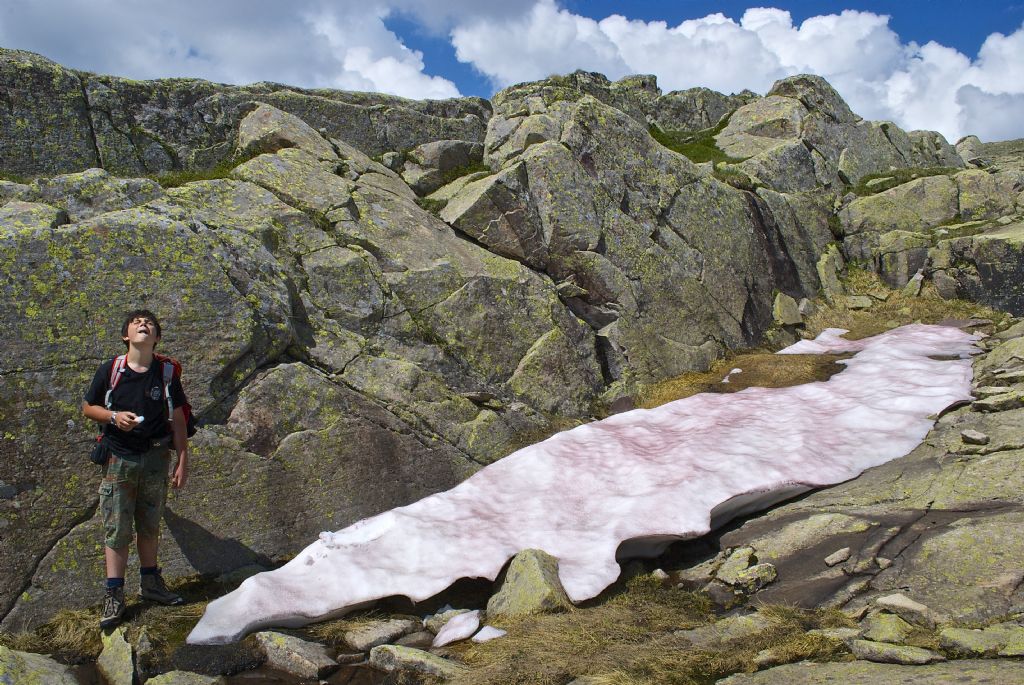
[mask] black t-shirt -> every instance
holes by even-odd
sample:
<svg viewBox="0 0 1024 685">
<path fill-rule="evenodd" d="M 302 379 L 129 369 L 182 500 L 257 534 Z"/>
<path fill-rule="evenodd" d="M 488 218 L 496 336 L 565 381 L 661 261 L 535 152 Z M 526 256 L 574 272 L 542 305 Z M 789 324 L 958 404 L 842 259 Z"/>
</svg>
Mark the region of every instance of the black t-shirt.
<svg viewBox="0 0 1024 685">
<path fill-rule="evenodd" d="M 145 418 L 143 423 L 128 431 L 122 431 L 109 423 L 104 428 L 108 443 L 116 454 L 123 456 L 145 452 L 151 447 L 153 440 L 166 437 L 172 432 L 163 385 L 163 363 L 154 359 L 148 371 L 140 374 L 126 365 L 121 378 L 111 395 L 111 410 L 116 411 L 129 411 Z M 100 365 L 89 388 L 84 397 L 85 402 L 92 405 L 105 406 L 106 393 L 110 385 L 110 375 L 114 360 L 110 360 Z M 170 385 L 172 405 L 176 408 L 183 406 L 186 401 L 180 378 L 174 377 Z"/>
</svg>

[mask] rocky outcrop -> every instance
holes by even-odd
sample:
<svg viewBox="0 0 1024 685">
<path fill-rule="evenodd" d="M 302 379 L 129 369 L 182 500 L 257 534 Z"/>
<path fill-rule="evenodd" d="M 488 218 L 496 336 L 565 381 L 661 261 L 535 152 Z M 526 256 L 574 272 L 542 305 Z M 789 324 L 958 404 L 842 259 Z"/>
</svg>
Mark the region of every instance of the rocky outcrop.
<svg viewBox="0 0 1024 685">
<path fill-rule="evenodd" d="M 588 95 L 573 102 L 529 103 L 537 111 L 514 127 L 502 106 L 491 121 L 484 151 L 484 160 L 500 167 L 496 174 L 468 183 L 448 200 L 440 216 L 490 249 L 546 272 L 556 282 L 565 303 L 595 331 L 602 347 L 605 378 L 624 383 L 665 377 L 710 363 L 722 346 L 738 347 L 758 338 L 770 322 L 773 288 L 800 297 L 816 292 L 819 283 L 812 263 L 832 237 L 827 227 L 827 210 L 801 198 L 789 199 L 776 194 L 754 197 L 708 176 L 684 158 L 662 147 L 631 117 Z M 519 135 L 528 126 L 530 135 Z"/>
<path fill-rule="evenodd" d="M 1024 296 L 1021 291 L 1022 265 L 1020 232 L 1024 205 L 1021 200 L 1024 178 L 1019 172 L 988 173 L 980 170 L 969 170 L 950 175 L 930 176 L 916 179 L 881 192 L 852 200 L 838 214 L 843 240 L 843 250 L 848 259 L 867 261 L 892 287 L 903 287 L 917 271 L 923 270 L 932 277 L 942 297 L 970 299 L 1017 314 L 1024 313 Z"/>
<path fill-rule="evenodd" d="M 733 112 L 726 126 L 715 137 L 717 144 L 727 155 L 744 160 L 739 167 L 777 190 L 789 192 L 842 184 L 856 184 L 866 176 L 905 168 L 928 167 L 963 167 L 964 163 L 953 147 L 938 133 L 926 131 L 905 132 L 890 122 L 868 122 L 855 115 L 827 81 L 818 76 L 800 75 L 778 81 L 764 98 L 754 100 Z"/>
<path fill-rule="evenodd" d="M 156 173 L 177 169 L 209 168 L 231 157 L 240 120 L 263 103 L 297 116 L 311 126 L 343 140 L 372 156 L 391 150 L 405 150 L 436 139 L 482 140 L 491 105 L 478 98 L 418 102 L 388 95 L 300 89 L 272 83 L 232 86 L 191 79 L 140 81 L 73 71 L 33 53 L 0 49 L 0 82 L 4 83 L 7 106 L 0 110 L 0 131 L 6 143 L 0 158 L 0 170 L 20 175 L 57 174 L 99 167 L 121 175 Z"/>
</svg>

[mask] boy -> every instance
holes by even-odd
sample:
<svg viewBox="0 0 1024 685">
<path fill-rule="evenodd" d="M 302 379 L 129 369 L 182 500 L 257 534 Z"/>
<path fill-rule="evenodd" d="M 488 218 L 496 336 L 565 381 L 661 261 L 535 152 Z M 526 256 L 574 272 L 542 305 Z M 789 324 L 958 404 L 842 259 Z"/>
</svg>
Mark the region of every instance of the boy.
<svg viewBox="0 0 1024 685">
<path fill-rule="evenodd" d="M 170 477 L 170 485 L 177 489 L 185 486 L 189 472 L 186 425 L 183 409 L 186 400 L 179 378 L 175 376 L 170 384 L 170 399 L 174 409 L 170 418 L 164 391 L 163 364 L 154 357 L 154 350 L 161 337 L 161 328 L 157 317 L 147 309 L 131 311 L 124 319 L 121 334 L 127 349 L 126 362 L 108 397 L 115 360 L 101 363 L 84 398 L 82 409 L 85 416 L 104 425 L 104 439 L 111 450 L 99 491 L 105 534 L 106 591 L 100 627 L 107 628 L 119 624 L 125 611 L 124 580 L 134 520 L 141 574 L 140 594 L 143 598 L 167 605 L 179 605 L 185 601 L 166 587 L 157 564 L 159 528 L 167 493 L 171 443 L 177 454 L 177 463 Z"/>
</svg>

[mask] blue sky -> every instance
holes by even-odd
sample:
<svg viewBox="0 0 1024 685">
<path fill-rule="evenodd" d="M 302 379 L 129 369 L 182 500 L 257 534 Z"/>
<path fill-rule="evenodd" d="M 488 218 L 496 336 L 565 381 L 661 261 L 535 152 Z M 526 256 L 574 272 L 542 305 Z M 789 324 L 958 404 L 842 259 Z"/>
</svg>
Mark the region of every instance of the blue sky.
<svg viewBox="0 0 1024 685">
<path fill-rule="evenodd" d="M 951 0 L 925 0 L 830 2 L 807 0 L 796 2 L 711 2 L 703 0 L 680 0 L 673 2 L 650 0 L 563 0 L 559 5 L 578 14 L 598 20 L 613 14 L 646 21 L 666 21 L 669 25 L 719 12 L 736 19 L 749 7 L 770 6 L 790 11 L 795 22 L 799 23 L 810 17 L 852 9 L 890 16 L 889 26 L 906 42 L 926 43 L 932 41 L 951 47 L 972 58 L 976 56 L 983 42 L 992 33 L 1010 33 L 1024 25 L 1024 2 L 1003 2 Z M 385 20 L 386 25 L 400 37 L 408 47 L 421 51 L 428 72 L 442 74 L 454 82 L 462 94 L 489 97 L 496 90 L 490 80 L 468 63 L 459 62 L 446 35 L 431 31 L 406 13 L 399 13 Z"/>
<path fill-rule="evenodd" d="M 797 73 L 815 73 L 827 78 L 857 113 L 867 118 L 892 120 L 907 129 L 936 129 L 952 141 L 969 132 L 990 140 L 1024 137 L 1024 2 L 933 0 L 814 2 L 804 0 L 754 3 L 681 0 L 675 2 L 590 0 L 445 0 L 193 0 L 158 3 L 147 0 L 0 0 L 0 46 L 32 50 L 73 68 L 134 78 L 193 77 L 235 84 L 271 81 L 297 86 L 385 92 L 415 98 L 439 98 L 470 95 L 487 97 L 507 85 L 580 69 L 602 72 L 613 80 L 632 73 L 654 74 L 664 92 L 703 85 L 722 92 L 767 91 L 775 80 Z"/>
</svg>

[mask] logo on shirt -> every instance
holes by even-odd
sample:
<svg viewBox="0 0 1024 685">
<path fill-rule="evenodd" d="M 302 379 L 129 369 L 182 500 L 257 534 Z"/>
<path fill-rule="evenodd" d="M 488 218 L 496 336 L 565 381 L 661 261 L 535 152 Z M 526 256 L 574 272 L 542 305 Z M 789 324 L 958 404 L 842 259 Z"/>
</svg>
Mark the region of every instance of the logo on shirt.
<svg viewBox="0 0 1024 685">
<path fill-rule="evenodd" d="M 155 386 L 151 388 L 150 395 L 151 399 L 155 401 L 160 399 L 162 392 L 160 386 Z"/>
</svg>

